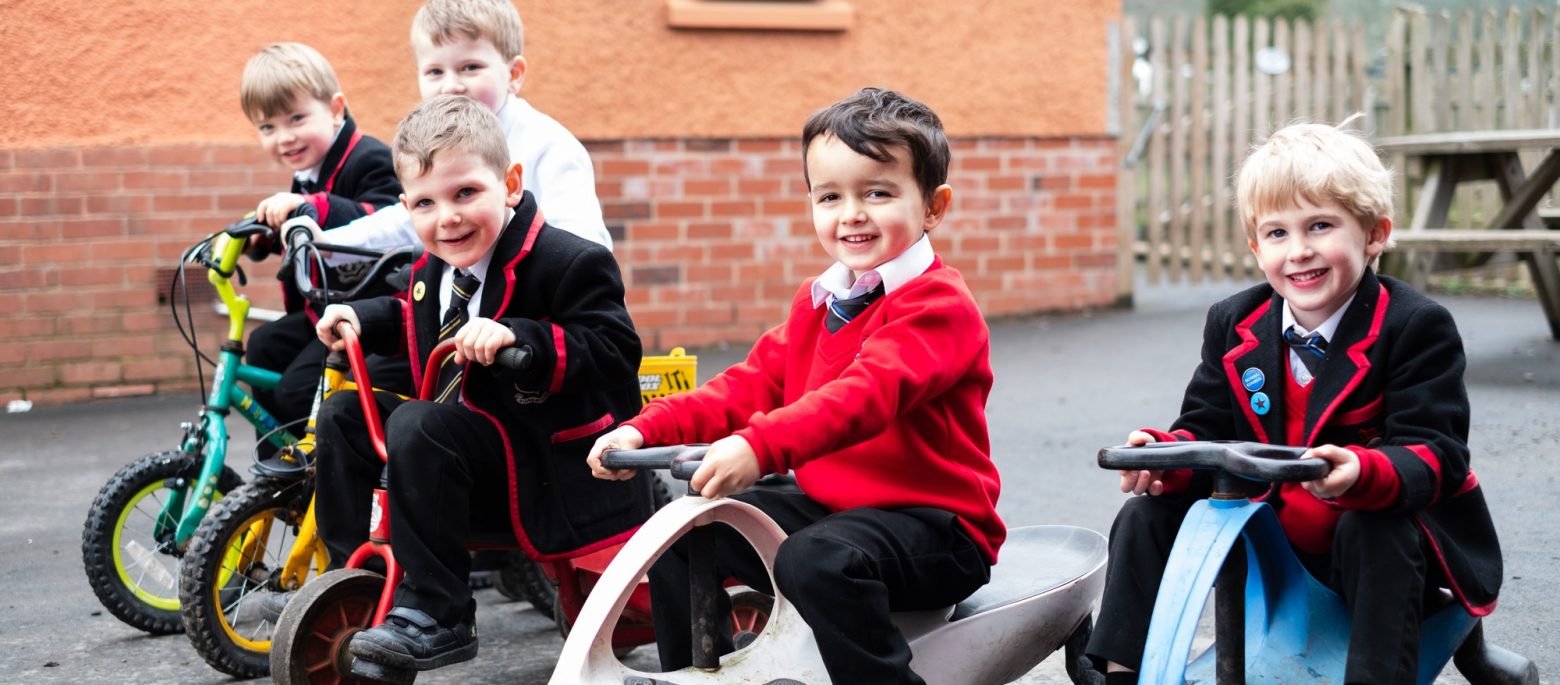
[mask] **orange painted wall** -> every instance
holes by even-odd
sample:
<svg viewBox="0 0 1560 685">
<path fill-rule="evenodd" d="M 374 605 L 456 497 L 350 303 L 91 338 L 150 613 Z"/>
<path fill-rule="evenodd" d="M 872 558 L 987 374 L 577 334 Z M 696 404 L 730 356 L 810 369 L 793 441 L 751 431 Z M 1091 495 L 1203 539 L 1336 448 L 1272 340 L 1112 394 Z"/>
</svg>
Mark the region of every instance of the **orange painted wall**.
<svg viewBox="0 0 1560 685">
<path fill-rule="evenodd" d="M 535 0 L 518 3 L 527 26 L 526 53 L 532 68 L 522 93 L 585 139 L 792 136 L 808 112 L 866 84 L 899 88 L 933 105 L 955 136 L 1097 136 L 1106 132 L 1106 26 L 1120 16 L 1120 0 L 851 0 L 857 16 L 850 30 L 838 33 L 669 29 L 663 0 Z M 251 132 L 237 105 L 237 84 L 242 65 L 258 46 L 274 40 L 297 40 L 316 46 L 330 59 L 365 130 L 385 138 L 417 97 L 407 34 L 415 0 L 330 2 L 134 0 L 86 4 L 63 0 L 0 3 L 0 74 L 14 87 L 0 103 L 0 148 L 246 142 Z"/>
<path fill-rule="evenodd" d="M 961 271 L 988 317 L 1111 305 L 1116 295 L 1116 139 L 1107 129 L 1107 36 L 1120 0 L 851 0 L 856 22 L 844 33 L 673 30 L 667 27 L 665 0 L 520 0 L 528 26 L 526 98 L 573 130 L 591 149 L 600 199 L 625 277 L 630 311 L 649 349 L 749 341 L 781 319 L 798 284 L 826 266 L 806 213 L 797 134 L 806 114 L 866 84 L 894 87 L 926 101 L 943 116 L 952 140 L 955 207 L 934 240 L 941 256 Z M 193 359 L 169 317 L 167 277 L 185 248 L 287 185 L 288 173 L 262 154 L 237 103 L 237 82 L 245 60 L 266 41 L 297 40 L 316 46 L 333 62 L 362 128 L 385 140 L 417 96 L 407 32 L 419 0 L 301 2 L 137 0 L 82 4 L 60 0 L 0 0 L 0 77 L 13 86 L 0 104 L 0 399 L 52 404 L 190 388 L 197 382 Z M 252 281 L 242 291 L 261 307 L 279 307 L 272 260 L 243 264 Z M 225 327 L 206 296 L 195 293 L 190 322 L 209 355 Z"/>
</svg>

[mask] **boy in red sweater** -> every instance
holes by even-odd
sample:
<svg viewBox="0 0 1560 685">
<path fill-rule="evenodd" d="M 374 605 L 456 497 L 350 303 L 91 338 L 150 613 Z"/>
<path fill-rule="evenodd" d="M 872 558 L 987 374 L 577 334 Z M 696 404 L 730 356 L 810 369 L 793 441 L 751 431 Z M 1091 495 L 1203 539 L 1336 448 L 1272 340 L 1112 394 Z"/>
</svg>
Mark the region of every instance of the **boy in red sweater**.
<svg viewBox="0 0 1560 685">
<path fill-rule="evenodd" d="M 1308 446 L 1307 455 L 1331 461 L 1331 471 L 1315 482 L 1275 485 L 1265 495 L 1299 558 L 1316 578 L 1339 592 L 1350 609 L 1352 626 L 1345 672 L 1346 683 L 1415 683 L 1423 607 L 1445 587 L 1476 617 L 1492 612 L 1501 579 L 1500 547 L 1468 451 L 1469 404 L 1462 377 L 1465 362 L 1457 327 L 1446 309 L 1399 281 L 1374 274 L 1368 265 L 1391 244 L 1392 176 L 1366 141 L 1348 132 L 1324 125 L 1300 124 L 1281 129 L 1247 158 L 1237 177 L 1238 212 L 1266 282 L 1213 305 L 1208 314 L 1200 363 L 1186 391 L 1181 414 L 1169 430 L 1133 430 L 1127 443 L 1229 439 Z M 1127 501 L 1112 526 L 1106 587 L 1088 653 L 1107 670 L 1107 685 L 1136 682 L 1153 605 L 1175 535 L 1192 501 L 1209 494 L 1211 482 L 1191 472 L 1126 471 L 1120 489 L 1141 496 Z"/>
<path fill-rule="evenodd" d="M 788 535 L 775 560 L 775 582 L 814 631 L 829 676 L 835 683 L 922 683 L 911 669 L 909 645 L 888 618 L 891 611 L 932 609 L 956 603 L 987 582 L 1006 530 L 995 509 L 1001 483 L 990 453 L 984 406 L 992 384 L 988 329 L 959 272 L 943 264 L 931 248 L 929 232 L 942 222 L 952 200 L 946 177 L 950 152 L 939 119 L 927 106 L 891 91 L 867 88 L 811 116 L 803 130 L 804 163 L 815 228 L 825 251 L 838 262 L 797 290 L 786 322 L 762 335 L 746 359 L 692 392 L 654 401 L 636 417 L 597 441 L 588 459 L 598 478 L 625 478 L 633 473 L 603 470 L 599 459 L 605 450 L 680 443 L 713 442 L 691 483 L 705 497 L 733 496 L 766 512 Z M 661 666 L 669 671 L 691 665 L 687 553 L 676 545 L 651 569 L 650 578 Z M 731 530 L 717 526 L 720 572 L 769 592 L 769 579 L 752 548 Z M 744 491 L 762 475 L 793 471 L 801 492 Z"/>
</svg>

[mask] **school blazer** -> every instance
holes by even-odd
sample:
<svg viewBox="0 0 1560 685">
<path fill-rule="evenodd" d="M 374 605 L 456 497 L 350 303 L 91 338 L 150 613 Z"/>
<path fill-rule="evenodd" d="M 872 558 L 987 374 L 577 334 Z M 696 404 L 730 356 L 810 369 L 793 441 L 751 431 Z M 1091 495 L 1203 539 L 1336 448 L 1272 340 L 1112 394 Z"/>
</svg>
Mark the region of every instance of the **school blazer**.
<svg viewBox="0 0 1560 685">
<path fill-rule="evenodd" d="M 1465 361 L 1461 339 L 1449 311 L 1402 282 L 1367 271 L 1328 348 L 1328 359 L 1313 383 L 1304 422 L 1305 447 L 1326 444 L 1379 451 L 1389 461 L 1399 483 L 1397 501 L 1382 503 L 1386 510 L 1410 513 L 1433 545 L 1434 556 L 1452 582 L 1454 594 L 1472 614 L 1482 616 L 1493 610 L 1502 578 L 1502 563 L 1498 539 L 1466 447 L 1470 412 L 1463 376 Z M 1198 440 L 1231 439 L 1277 443 L 1285 441 L 1283 384 L 1287 374 L 1288 348 L 1281 335 L 1282 299 L 1265 283 L 1213 305 L 1207 317 L 1201 361 L 1186 391 L 1181 414 L 1168 434 L 1153 431 L 1161 439 Z M 1266 387 L 1248 391 L 1241 380 L 1252 368 L 1262 372 Z M 1261 414 L 1252 401 L 1255 392 L 1263 392 L 1271 406 Z M 1207 478 L 1197 478 L 1191 489 L 1206 492 Z M 1267 500 L 1281 506 L 1276 495 Z"/>
<path fill-rule="evenodd" d="M 521 548 L 538 560 L 573 557 L 624 541 L 653 512 L 648 472 L 624 482 L 594 479 L 585 460 L 596 438 L 638 412 L 640 401 L 637 373 L 643 350 L 624 303 L 624 287 L 616 261 L 606 248 L 544 223 L 532 195 L 526 191 L 512 221 L 500 235 L 485 277 L 478 315 L 501 322 L 514 332 L 518 343 L 533 349 L 532 364 L 522 372 L 468 362 L 461 393 L 466 406 L 491 421 L 501 434 L 507 451 L 511 522 Z M 412 359 L 414 382 L 419 384 L 442 317 L 438 291 L 445 263 L 429 253 L 414 265 L 410 292 L 405 298 L 385 297 L 354 304 L 362 326 L 362 339 L 377 343 L 370 351 L 382 354 L 406 353 Z"/>
</svg>

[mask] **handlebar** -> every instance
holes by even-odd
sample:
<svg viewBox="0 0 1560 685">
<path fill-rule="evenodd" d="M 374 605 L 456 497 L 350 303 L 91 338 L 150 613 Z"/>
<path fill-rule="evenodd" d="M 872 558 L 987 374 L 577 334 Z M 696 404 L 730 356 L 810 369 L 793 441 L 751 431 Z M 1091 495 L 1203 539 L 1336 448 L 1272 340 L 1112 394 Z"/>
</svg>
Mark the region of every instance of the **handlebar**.
<svg viewBox="0 0 1560 685">
<path fill-rule="evenodd" d="M 381 420 L 373 387 L 357 332 L 352 326 L 343 321 L 335 325 L 336 335 L 343 341 L 354 378 L 359 388 L 358 396 L 371 443 L 382 460 L 388 462 L 388 456 L 385 440 L 383 424 Z"/>
<path fill-rule="evenodd" d="M 655 469 L 669 469 L 671 476 L 679 480 L 690 480 L 701 464 L 702 457 L 708 452 L 709 444 L 691 444 L 627 450 L 613 450 L 605 452 L 602 457 L 602 466 L 611 470 L 625 469 L 644 470 Z"/>
<path fill-rule="evenodd" d="M 281 276 L 285 278 L 288 270 L 299 293 L 309 302 L 324 305 L 356 299 L 381 281 L 398 291 L 406 289 L 410 279 L 410 266 L 422 255 L 422 247 L 417 245 L 404 246 L 385 252 L 381 252 L 314 241 L 314 232 L 318 230 L 317 221 L 311 216 L 313 207 L 306 204 L 299 207 L 309 207 L 309 213 L 295 216 L 283 224 L 287 254 Z M 372 258 L 376 260 L 367 273 L 350 289 L 345 291 L 316 286 L 311 277 L 312 273 L 325 271 L 324 252 L 336 252 Z"/>
<path fill-rule="evenodd" d="M 250 212 L 240 219 L 225 227 L 223 231 L 234 238 L 246 240 L 250 237 L 255 235 L 272 234 L 272 229 L 261 221 L 254 212 Z"/>
<path fill-rule="evenodd" d="M 1100 468 L 1115 470 L 1163 470 L 1184 469 L 1220 471 L 1253 481 L 1268 482 L 1301 482 L 1319 479 L 1330 470 L 1329 462 L 1319 458 L 1300 458 L 1307 448 L 1238 441 L 1184 441 L 1153 443 L 1142 446 L 1119 446 L 1102 448 L 1097 455 Z"/>
<path fill-rule="evenodd" d="M 454 340 L 445 340 L 437 345 L 430 353 L 418 395 L 423 399 L 431 399 L 437 392 L 439 370 L 447 357 L 455 352 Z M 515 370 L 525 370 L 529 368 L 535 354 L 529 345 L 520 345 L 500 349 L 495 358 L 494 364 Z"/>
</svg>

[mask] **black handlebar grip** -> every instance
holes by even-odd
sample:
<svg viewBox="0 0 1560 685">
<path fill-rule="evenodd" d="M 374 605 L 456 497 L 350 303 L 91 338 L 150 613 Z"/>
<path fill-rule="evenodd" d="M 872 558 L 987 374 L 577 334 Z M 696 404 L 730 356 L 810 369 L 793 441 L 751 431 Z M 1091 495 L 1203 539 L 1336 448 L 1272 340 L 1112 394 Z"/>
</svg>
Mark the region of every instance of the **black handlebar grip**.
<svg viewBox="0 0 1560 685">
<path fill-rule="evenodd" d="M 1116 470 L 1163 470 L 1186 469 L 1223 471 L 1250 480 L 1265 482 L 1301 482 L 1322 478 L 1330 469 L 1330 463 L 1320 458 L 1301 459 L 1307 448 L 1238 441 L 1185 441 L 1154 443 L 1138 447 L 1128 446 L 1107 447 L 1099 451 L 1098 463 L 1102 468 Z"/>
<path fill-rule="evenodd" d="M 702 464 L 702 461 L 695 460 L 684 461 L 673 464 L 669 472 L 672 477 L 677 480 L 690 481 L 694 474 Z"/>
<path fill-rule="evenodd" d="M 616 470 L 621 469 L 647 470 L 652 469 L 671 469 L 674 476 L 678 474 L 678 467 L 684 464 L 692 464 L 695 470 L 708 449 L 708 445 L 675 445 L 629 450 L 609 450 L 602 455 L 602 463 L 605 468 Z M 692 473 L 691 468 L 682 479 L 686 480 Z"/>
<path fill-rule="evenodd" d="M 504 348 L 498 352 L 495 358 L 495 363 L 506 368 L 517 370 L 525 370 L 530 367 L 532 359 L 532 350 L 529 345 Z"/>
</svg>

